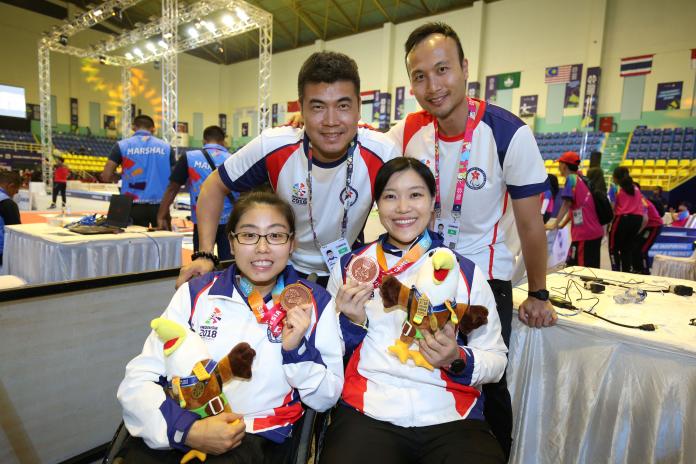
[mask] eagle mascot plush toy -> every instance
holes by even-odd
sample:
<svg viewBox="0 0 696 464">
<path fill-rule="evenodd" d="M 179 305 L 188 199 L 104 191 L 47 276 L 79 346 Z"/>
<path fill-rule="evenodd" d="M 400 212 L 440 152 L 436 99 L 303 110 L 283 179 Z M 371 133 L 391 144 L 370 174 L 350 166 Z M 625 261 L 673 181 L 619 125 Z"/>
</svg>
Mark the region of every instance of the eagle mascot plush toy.
<svg viewBox="0 0 696 464">
<path fill-rule="evenodd" d="M 379 289 L 386 313 L 398 309 L 407 311 L 407 317 L 403 325 L 400 337 L 388 350 L 405 364 L 410 357 L 416 365 L 433 371 L 433 366 L 426 360 L 419 351 L 409 349 L 415 339 L 421 339 L 423 331 L 434 332 L 443 328 L 446 323 L 451 320 L 463 335 L 487 323 L 488 310 L 482 306 L 456 302 L 457 289 L 459 282 L 459 268 L 455 254 L 449 248 L 437 248 L 429 252 L 417 273 L 415 285 L 409 287 L 403 284 L 395 276 L 385 276 Z"/>
<path fill-rule="evenodd" d="M 223 392 L 223 384 L 234 378 L 251 379 L 251 366 L 256 353 L 247 343 L 239 343 L 224 357 L 218 363 L 212 360 L 205 344 L 197 334 L 175 322 L 164 318 L 156 318 L 151 323 L 152 328 L 164 344 L 165 366 L 168 382 L 167 394 L 179 402 L 181 407 L 194 412 L 203 418 L 231 411 L 228 401 Z M 184 464 L 195 458 L 205 462 L 206 454 L 197 450 L 191 450 L 180 461 Z"/>
</svg>

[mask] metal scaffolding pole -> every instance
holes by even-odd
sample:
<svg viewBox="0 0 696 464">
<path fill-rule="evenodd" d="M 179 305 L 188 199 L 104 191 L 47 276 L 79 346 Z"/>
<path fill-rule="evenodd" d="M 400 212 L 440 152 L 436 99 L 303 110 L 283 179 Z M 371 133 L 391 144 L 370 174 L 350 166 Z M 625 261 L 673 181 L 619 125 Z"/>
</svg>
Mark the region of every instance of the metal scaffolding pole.
<svg viewBox="0 0 696 464">
<path fill-rule="evenodd" d="M 272 15 L 268 14 L 266 18 L 265 24 L 260 25 L 259 30 L 259 72 L 258 113 L 258 135 L 265 129 L 271 127 L 270 100 L 271 70 L 272 18 Z"/>
<path fill-rule="evenodd" d="M 39 43 L 38 57 L 39 79 L 40 117 L 42 156 L 42 180 L 45 185 L 52 188 L 52 131 L 51 98 L 50 67 L 50 48 L 45 42 L 46 39 L 42 39 Z"/>
<path fill-rule="evenodd" d="M 121 72 L 122 90 L 121 126 L 121 138 L 125 138 L 129 136 L 131 128 L 133 115 L 131 113 L 131 68 L 127 66 L 122 68 Z"/>
<path fill-rule="evenodd" d="M 176 132 L 175 128 L 178 112 L 177 81 L 177 62 L 178 58 L 177 45 L 177 29 L 179 21 L 178 14 L 178 0 L 162 0 L 162 16 L 161 21 L 162 37 L 167 47 L 166 51 L 162 57 L 161 67 L 162 71 L 162 139 L 175 148 L 176 144 Z"/>
</svg>

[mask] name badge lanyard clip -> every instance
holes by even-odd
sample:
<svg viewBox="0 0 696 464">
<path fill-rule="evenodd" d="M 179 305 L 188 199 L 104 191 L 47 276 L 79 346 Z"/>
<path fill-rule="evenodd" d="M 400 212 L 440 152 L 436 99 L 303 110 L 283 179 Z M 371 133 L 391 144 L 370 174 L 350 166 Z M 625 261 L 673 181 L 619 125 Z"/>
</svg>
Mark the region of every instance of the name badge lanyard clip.
<svg viewBox="0 0 696 464">
<path fill-rule="evenodd" d="M 461 215 L 461 210 L 471 149 L 473 134 L 475 128 L 476 108 L 474 103 L 471 99 L 467 99 L 468 103 L 468 117 L 461 152 L 453 205 L 451 214 L 457 220 Z M 435 211 L 436 217 L 440 218 L 442 209 L 441 202 L 439 164 L 439 130 L 437 120 L 435 118 L 434 123 L 435 138 L 434 136 L 435 174 L 436 186 Z"/>
<path fill-rule="evenodd" d="M 357 134 L 349 146 L 346 155 L 346 165 L 345 198 L 343 204 L 343 215 L 341 223 L 341 234 L 339 238 L 345 238 L 348 220 L 348 211 L 350 207 L 351 193 L 351 181 L 353 170 L 353 158 L 354 152 L 357 146 Z M 310 139 L 305 135 L 303 142 L 303 147 L 308 159 L 307 179 L 306 180 L 308 191 L 308 205 L 309 223 L 315 245 L 317 250 L 321 249 L 321 245 L 318 239 L 314 225 L 312 206 L 312 177 L 311 173 L 313 164 L 312 160 L 313 157 Z"/>
</svg>

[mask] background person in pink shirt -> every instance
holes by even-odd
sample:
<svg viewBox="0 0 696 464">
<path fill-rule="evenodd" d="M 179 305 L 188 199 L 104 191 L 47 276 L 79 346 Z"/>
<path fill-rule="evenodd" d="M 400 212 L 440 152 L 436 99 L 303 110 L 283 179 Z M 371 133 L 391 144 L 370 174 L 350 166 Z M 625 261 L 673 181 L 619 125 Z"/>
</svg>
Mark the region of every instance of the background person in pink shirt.
<svg viewBox="0 0 696 464">
<path fill-rule="evenodd" d="M 639 233 L 644 226 L 644 220 L 647 221 L 647 215 L 644 216 L 644 207 L 642 201 L 643 197 L 639 189 L 634 183 L 626 167 L 617 167 L 613 173 L 613 183 L 619 186 L 613 198 L 614 210 L 614 219 L 611 225 L 609 235 L 609 248 L 612 270 L 624 272 L 642 273 L 642 267 L 634 269 L 632 254 L 638 247 Z"/>
<path fill-rule="evenodd" d="M 643 274 L 649 274 L 648 253 L 651 247 L 660 233 L 663 225 L 663 221 L 654 204 L 642 196 L 644 211 L 647 216 L 647 223 L 644 229 L 640 232 L 636 243 L 637 247 L 633 254 L 633 266 L 636 271 L 640 270 Z M 637 185 L 638 189 L 641 186 Z"/>
<path fill-rule="evenodd" d="M 564 201 L 558 214 L 558 220 L 553 227 L 563 228 L 571 220 L 571 237 L 572 241 L 566 262 L 569 266 L 575 265 L 598 268 L 600 267 L 600 248 L 604 230 L 599 221 L 592 195 L 579 170 L 580 158 L 576 152 L 568 151 L 559 157 L 559 171 L 566 179 L 565 187 L 560 192 Z"/>
</svg>

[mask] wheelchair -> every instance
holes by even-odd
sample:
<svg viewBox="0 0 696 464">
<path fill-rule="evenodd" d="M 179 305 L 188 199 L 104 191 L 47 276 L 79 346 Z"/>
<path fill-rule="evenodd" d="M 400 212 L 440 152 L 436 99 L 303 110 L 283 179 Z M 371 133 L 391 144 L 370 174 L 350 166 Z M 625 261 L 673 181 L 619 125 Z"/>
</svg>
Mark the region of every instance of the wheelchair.
<svg viewBox="0 0 696 464">
<path fill-rule="evenodd" d="M 321 413 L 305 406 L 305 411 L 301 426 L 298 431 L 292 431 L 300 434 L 296 445 L 292 452 L 291 464 L 314 464 L 318 462 L 329 412 Z M 124 423 L 121 422 L 115 433 L 113 438 L 109 445 L 102 461 L 102 464 L 119 464 L 118 454 L 130 436 Z"/>
</svg>

